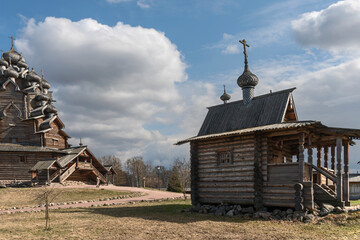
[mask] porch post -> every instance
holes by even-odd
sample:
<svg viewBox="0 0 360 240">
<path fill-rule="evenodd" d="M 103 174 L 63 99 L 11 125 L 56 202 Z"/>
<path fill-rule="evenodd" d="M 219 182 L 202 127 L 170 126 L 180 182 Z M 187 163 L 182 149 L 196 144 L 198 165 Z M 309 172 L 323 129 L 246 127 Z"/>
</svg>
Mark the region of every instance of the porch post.
<svg viewBox="0 0 360 240">
<path fill-rule="evenodd" d="M 342 139 L 341 137 L 337 137 L 336 141 L 337 165 L 337 174 L 336 189 L 337 199 L 340 203 L 341 202 L 343 201 L 342 190 L 342 171 L 341 173 L 342 168 L 341 163 L 342 165 Z"/>
<path fill-rule="evenodd" d="M 335 172 L 335 146 L 332 145 L 331 148 L 331 169 L 334 170 L 334 174 Z"/>
<path fill-rule="evenodd" d="M 309 175 L 310 177 L 310 182 L 314 181 L 313 180 L 312 168 L 313 162 L 313 152 L 311 139 L 311 135 L 309 135 L 308 140 L 308 162 L 310 165 L 309 171 L 310 171 Z"/>
<path fill-rule="evenodd" d="M 48 184 L 50 184 L 50 180 L 49 169 L 47 169 L 47 180 Z"/>
<path fill-rule="evenodd" d="M 345 204 L 346 206 L 350 206 L 349 195 L 349 165 L 348 167 L 349 159 L 349 144 L 346 140 L 346 142 L 344 142 L 344 184 L 344 198 Z"/>
<path fill-rule="evenodd" d="M 304 179 L 304 133 L 300 133 L 299 138 L 299 182 L 302 183 L 303 183 Z"/>
<path fill-rule="evenodd" d="M 328 169 L 328 146 L 324 146 L 324 168 Z M 326 178 L 326 185 L 328 185 L 328 178 Z"/>
<path fill-rule="evenodd" d="M 319 144 L 317 147 L 317 167 L 320 168 L 321 168 L 321 147 Z M 321 176 L 319 172 L 317 172 L 317 183 L 321 185 Z"/>
<path fill-rule="evenodd" d="M 112 177 L 112 184 L 114 184 L 114 178 L 115 174 L 113 172 Z"/>
</svg>

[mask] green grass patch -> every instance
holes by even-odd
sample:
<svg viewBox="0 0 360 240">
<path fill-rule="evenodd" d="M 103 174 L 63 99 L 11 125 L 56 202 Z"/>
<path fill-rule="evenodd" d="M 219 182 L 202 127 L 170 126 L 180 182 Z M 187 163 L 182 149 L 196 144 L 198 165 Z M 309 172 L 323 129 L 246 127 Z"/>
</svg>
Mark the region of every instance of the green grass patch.
<svg viewBox="0 0 360 240">
<path fill-rule="evenodd" d="M 64 188 L 55 188 L 54 192 L 57 196 L 53 202 L 58 203 L 78 201 L 84 201 L 101 199 L 126 195 L 133 194 L 128 192 L 122 192 L 110 190 L 100 189 L 101 188 L 96 189 Z M 36 200 L 37 196 L 42 192 L 42 188 L 0 188 L 0 209 L 8 208 L 13 207 L 18 207 L 33 206 L 39 204 Z"/>
<path fill-rule="evenodd" d="M 360 199 L 356 200 L 350 200 L 351 207 L 352 206 L 360 205 Z"/>
</svg>

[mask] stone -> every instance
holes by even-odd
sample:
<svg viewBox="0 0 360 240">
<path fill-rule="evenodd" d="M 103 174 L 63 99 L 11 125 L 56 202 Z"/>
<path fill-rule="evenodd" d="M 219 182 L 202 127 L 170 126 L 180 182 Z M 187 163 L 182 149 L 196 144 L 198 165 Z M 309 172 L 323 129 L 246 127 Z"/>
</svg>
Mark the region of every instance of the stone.
<svg viewBox="0 0 360 240">
<path fill-rule="evenodd" d="M 329 214 L 329 210 L 328 209 L 323 207 L 323 209 L 322 207 L 319 213 L 319 216 L 322 217 L 323 217 Z"/>
<path fill-rule="evenodd" d="M 257 213 L 259 214 L 259 216 L 264 219 L 267 220 L 269 220 L 271 217 L 271 213 L 269 212 L 261 211 Z"/>
<path fill-rule="evenodd" d="M 316 217 L 312 214 L 305 214 L 305 215 L 303 219 L 304 222 L 310 222 L 314 221 Z"/>
<path fill-rule="evenodd" d="M 282 210 L 276 209 L 272 212 L 272 214 L 273 216 L 280 215 L 281 211 Z"/>
<path fill-rule="evenodd" d="M 324 203 L 322 204 L 322 208 L 323 208 L 327 209 L 329 213 L 333 212 L 335 208 L 333 205 Z"/>
<path fill-rule="evenodd" d="M 292 214 L 293 214 L 293 209 L 290 209 L 290 208 L 286 210 L 286 214 L 289 214 L 287 215 Z"/>
<path fill-rule="evenodd" d="M 226 216 L 231 217 L 235 216 L 234 215 L 234 210 L 230 209 L 232 210 L 229 210 L 226 214 Z"/>
<path fill-rule="evenodd" d="M 242 208 L 240 205 L 236 205 L 235 209 L 240 212 L 241 212 Z"/>
<path fill-rule="evenodd" d="M 226 212 L 225 209 L 225 207 L 223 206 L 221 206 L 216 210 L 215 215 L 218 216 L 224 216 Z"/>
<path fill-rule="evenodd" d="M 248 213 L 253 214 L 254 213 L 254 209 L 251 205 L 250 207 L 244 208 L 242 208 L 241 212 L 245 214 Z"/>
<path fill-rule="evenodd" d="M 343 210 L 341 207 L 335 207 L 333 211 L 334 213 L 338 214 L 345 213 L 346 212 L 344 208 Z"/>
</svg>

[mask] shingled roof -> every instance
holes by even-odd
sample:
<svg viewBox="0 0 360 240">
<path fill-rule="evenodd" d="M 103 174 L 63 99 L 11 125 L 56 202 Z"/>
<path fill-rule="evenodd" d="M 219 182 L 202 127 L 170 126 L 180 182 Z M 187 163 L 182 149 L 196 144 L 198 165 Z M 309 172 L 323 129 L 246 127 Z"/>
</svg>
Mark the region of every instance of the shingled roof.
<svg viewBox="0 0 360 240">
<path fill-rule="evenodd" d="M 202 136 L 206 135 L 226 132 L 249 128 L 274 124 L 281 123 L 283 122 L 289 100 L 292 92 L 295 88 L 285 90 L 267 94 L 256 97 L 253 98 L 250 103 L 244 104 L 243 100 L 210 107 L 207 115 L 197 136 Z"/>
</svg>

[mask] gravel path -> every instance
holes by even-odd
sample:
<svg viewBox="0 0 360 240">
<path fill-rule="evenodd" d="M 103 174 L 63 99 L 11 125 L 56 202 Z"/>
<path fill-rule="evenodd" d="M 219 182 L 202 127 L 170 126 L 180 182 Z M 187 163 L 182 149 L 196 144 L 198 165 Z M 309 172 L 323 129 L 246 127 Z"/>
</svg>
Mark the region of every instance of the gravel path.
<svg viewBox="0 0 360 240">
<path fill-rule="evenodd" d="M 138 202 L 143 201 L 154 201 L 168 199 L 173 199 L 182 198 L 184 194 L 178 193 L 168 192 L 164 191 L 152 190 L 142 188 L 128 187 L 110 185 L 108 186 L 102 186 L 99 188 L 109 190 L 133 192 L 145 194 L 141 196 L 137 196 L 129 198 L 121 199 L 117 199 L 101 201 L 96 200 L 96 201 L 81 202 L 72 204 L 60 205 L 51 206 L 48 208 L 53 209 L 80 208 L 92 207 L 97 206 L 105 206 L 122 204 Z M 42 207 L 25 207 L 25 208 L 0 211 L 0 215 L 3 214 L 8 214 L 20 212 L 29 212 L 42 211 L 46 208 Z M 80 185 L 68 186 L 56 185 L 55 188 L 79 188 L 96 189 L 96 186 L 92 185 Z"/>
</svg>

